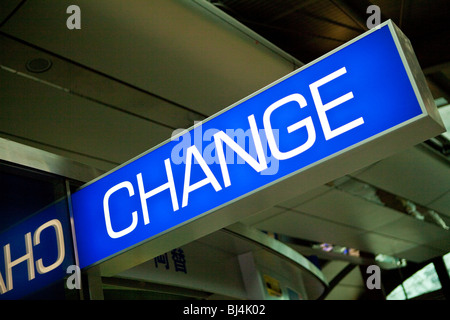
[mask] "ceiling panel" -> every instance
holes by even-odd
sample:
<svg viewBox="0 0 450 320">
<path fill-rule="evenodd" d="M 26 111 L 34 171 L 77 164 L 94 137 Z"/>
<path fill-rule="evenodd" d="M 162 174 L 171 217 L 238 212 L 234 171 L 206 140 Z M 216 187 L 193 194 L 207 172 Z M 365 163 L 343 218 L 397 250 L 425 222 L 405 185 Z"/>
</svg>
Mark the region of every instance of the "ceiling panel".
<svg viewBox="0 0 450 320">
<path fill-rule="evenodd" d="M 435 158 L 421 148 L 414 147 L 406 150 L 379 162 L 365 170 L 355 175 L 355 177 L 389 192 L 399 195 L 415 202 L 426 206 L 442 196 L 450 190 L 450 167 L 447 162 Z"/>
<path fill-rule="evenodd" d="M 368 231 L 393 222 L 401 218 L 402 214 L 389 208 L 375 204 L 359 197 L 354 196 L 345 192 L 334 189 L 301 205 L 293 208 L 296 211 L 304 212 L 327 220 L 333 221 Z"/>
<path fill-rule="evenodd" d="M 251 226 L 261 222 L 274 216 L 279 214 L 280 213 L 285 211 L 286 209 L 278 207 L 272 207 L 251 216 L 245 219 L 240 221 L 242 223 Z"/>
<path fill-rule="evenodd" d="M 390 237 L 372 232 L 366 232 L 350 240 L 352 241 L 349 246 L 360 250 L 377 254 L 379 253 L 394 256 L 398 256 L 398 253 L 412 248 L 417 247 L 417 244 L 409 241 L 402 240 L 398 238 Z"/>
<path fill-rule="evenodd" d="M 319 187 L 302 194 L 289 200 L 279 203 L 277 206 L 285 208 L 292 208 L 296 207 L 305 202 L 309 200 L 317 197 L 331 190 L 331 186 L 323 185 Z"/>
<path fill-rule="evenodd" d="M 239 100 L 294 70 L 293 61 L 286 60 L 259 42 L 190 1 L 156 0 L 152 1 L 136 0 L 130 5 L 122 0 L 79 0 L 77 4 L 81 11 L 81 30 L 67 30 L 65 23 L 67 18 L 66 9 L 73 1 L 64 0 L 42 3 L 43 2 L 28 0 L 20 9 L 0 30 L 4 32 L 138 87 L 188 107 L 206 115 L 210 115 Z"/>
<path fill-rule="evenodd" d="M 414 242 L 420 244 L 425 244 L 429 242 L 437 240 L 449 232 L 438 226 L 430 223 L 419 220 L 407 215 L 401 215 L 401 218 L 397 220 L 377 228 L 373 231 L 385 235 L 390 236 L 394 236 L 398 238 Z M 448 243 L 448 249 L 450 252 L 450 243 Z"/>
<path fill-rule="evenodd" d="M 323 266 L 321 270 L 328 281 L 329 282 L 335 277 L 339 274 L 339 272 L 343 270 L 348 264 L 348 262 L 347 261 L 333 260 L 334 261 L 330 261 Z"/>
<path fill-rule="evenodd" d="M 434 240 L 429 241 L 426 243 L 427 247 L 431 247 L 442 251 L 445 253 L 450 252 L 450 230 L 443 235 Z"/>
<path fill-rule="evenodd" d="M 361 274 L 360 268 L 356 267 L 340 281 L 337 286 L 332 289 L 325 299 L 326 300 L 357 300 L 364 292 L 366 288 L 364 281 Z M 348 264 L 347 262 L 337 261 L 331 261 L 324 266 L 323 271 L 325 274 L 329 274 L 333 277 L 337 275 L 338 272 L 345 268 Z M 329 278 L 330 280 L 333 278 Z"/>
<path fill-rule="evenodd" d="M 362 286 L 355 286 L 341 285 L 337 285 L 328 295 L 325 299 L 326 300 L 340 300 L 338 301 L 347 300 L 358 300 L 358 299 L 364 291 L 366 289 Z"/>
<path fill-rule="evenodd" d="M 282 234 L 301 239 L 305 239 L 318 242 L 324 242 L 342 245 L 348 245 L 355 242 L 356 238 L 364 232 L 362 230 L 323 220 L 319 218 L 296 212 L 289 210 L 254 225 L 254 227 L 263 230 Z"/>
<path fill-rule="evenodd" d="M 137 89 L 98 73 L 56 56 L 0 34 L 0 47 L 8 49 L 0 51 L 0 61 L 3 66 L 34 77 L 60 87 L 72 93 L 107 105 L 142 118 L 148 119 L 159 124 L 173 128 L 189 128 L 195 120 L 203 120 L 204 116 L 176 105 L 142 90 Z M 52 63 L 51 68 L 45 72 L 39 73 L 33 73 L 27 70 L 26 63 L 31 59 L 46 59 Z"/>
<path fill-rule="evenodd" d="M 402 258 L 411 261 L 419 263 L 447 253 L 449 251 L 444 251 L 429 247 L 430 246 L 417 246 L 398 253 L 397 255 Z"/>
<path fill-rule="evenodd" d="M 345 277 L 342 280 L 339 284 L 341 285 L 354 286 L 359 286 L 362 291 L 365 289 L 365 285 L 364 280 L 362 277 L 360 269 L 356 267 Z"/>
<path fill-rule="evenodd" d="M 428 207 L 437 211 L 447 216 L 448 219 L 450 219 L 450 192 L 447 192 L 447 193 L 443 195 L 434 201 L 428 204 Z"/>
<path fill-rule="evenodd" d="M 281 213 L 254 225 L 258 229 L 264 230 L 286 235 L 300 239 L 304 239 L 321 243 L 329 243 L 354 248 L 359 250 L 376 254 L 380 253 L 406 259 L 411 259 L 411 261 L 420 262 L 442 254 L 449 250 L 448 243 L 448 238 L 440 238 L 429 244 L 423 245 L 407 240 L 402 239 L 401 235 L 397 236 L 388 235 L 374 232 L 366 232 L 360 229 L 354 228 L 296 212 L 287 210 Z M 448 250 L 439 249 L 439 245 Z"/>
<path fill-rule="evenodd" d="M 4 0 L 0 1 L 0 25 L 4 23 L 8 16 L 12 14 L 22 1 L 23 0 Z"/>
<path fill-rule="evenodd" d="M 276 216 L 255 225 L 256 227 L 302 239 L 323 242 L 352 247 L 363 251 L 398 256 L 399 253 L 408 251 L 408 257 L 432 257 L 450 251 L 450 232 L 432 223 L 421 221 L 383 205 L 372 202 L 337 189 L 326 186 L 323 186 L 310 192 L 306 196 L 297 198 L 304 200 L 311 199 Z M 348 234 L 347 238 L 341 234 Z M 290 203 L 297 203 L 297 200 Z"/>
<path fill-rule="evenodd" d="M 41 144 L 45 151 L 47 146 L 53 147 L 53 152 L 58 148 L 120 164 L 147 150 L 161 142 L 164 138 L 169 138 L 172 130 L 79 97 L 38 82 L 0 69 L 0 81 L 1 85 L 0 98 L 2 111 L 0 115 L 0 132 L 15 137 L 27 139 Z"/>
</svg>

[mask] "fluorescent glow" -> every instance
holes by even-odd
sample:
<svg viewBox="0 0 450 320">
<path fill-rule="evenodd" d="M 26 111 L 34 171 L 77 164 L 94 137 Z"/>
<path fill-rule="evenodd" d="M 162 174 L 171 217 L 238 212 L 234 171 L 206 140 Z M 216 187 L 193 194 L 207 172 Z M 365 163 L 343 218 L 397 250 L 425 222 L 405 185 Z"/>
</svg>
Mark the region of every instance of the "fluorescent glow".
<svg viewBox="0 0 450 320">
<path fill-rule="evenodd" d="M 386 298 L 388 300 L 404 300 L 413 298 L 424 294 L 430 292 L 438 290 L 442 287 L 440 282 L 433 263 L 430 263 L 403 282 L 403 288 L 401 284 L 393 290 Z M 404 295 L 406 290 L 406 296 Z"/>
</svg>

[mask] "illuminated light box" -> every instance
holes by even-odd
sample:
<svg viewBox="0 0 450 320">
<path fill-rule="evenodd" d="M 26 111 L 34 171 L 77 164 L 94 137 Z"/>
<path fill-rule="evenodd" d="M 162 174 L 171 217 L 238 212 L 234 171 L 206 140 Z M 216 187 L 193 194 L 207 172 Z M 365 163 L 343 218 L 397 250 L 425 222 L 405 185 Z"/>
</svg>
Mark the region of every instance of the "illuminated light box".
<svg viewBox="0 0 450 320">
<path fill-rule="evenodd" d="M 203 236 L 341 176 L 350 173 L 401 150 L 419 143 L 444 131 L 441 120 L 409 41 L 393 23 L 388 21 L 249 96 L 171 139 L 164 142 L 85 186 L 72 196 L 73 212 L 79 260 L 81 268 L 101 264 L 102 274 L 110 275 Z"/>
</svg>

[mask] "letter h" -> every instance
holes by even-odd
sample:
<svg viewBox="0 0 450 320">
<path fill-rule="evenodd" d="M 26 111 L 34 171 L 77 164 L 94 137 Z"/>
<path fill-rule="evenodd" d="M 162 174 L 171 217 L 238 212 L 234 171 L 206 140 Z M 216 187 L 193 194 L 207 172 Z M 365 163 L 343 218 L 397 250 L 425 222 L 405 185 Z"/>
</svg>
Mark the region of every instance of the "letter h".
<svg viewBox="0 0 450 320">
<path fill-rule="evenodd" d="M 7 286 L 7 290 L 9 291 L 13 289 L 12 268 L 17 265 L 27 260 L 28 274 L 28 279 L 29 281 L 35 278 L 34 261 L 33 256 L 32 243 L 31 232 L 25 234 L 25 240 L 26 254 L 19 258 L 11 262 L 11 258 L 10 243 L 6 244 L 3 249 L 4 251 L 5 266 L 5 270 Z"/>
</svg>

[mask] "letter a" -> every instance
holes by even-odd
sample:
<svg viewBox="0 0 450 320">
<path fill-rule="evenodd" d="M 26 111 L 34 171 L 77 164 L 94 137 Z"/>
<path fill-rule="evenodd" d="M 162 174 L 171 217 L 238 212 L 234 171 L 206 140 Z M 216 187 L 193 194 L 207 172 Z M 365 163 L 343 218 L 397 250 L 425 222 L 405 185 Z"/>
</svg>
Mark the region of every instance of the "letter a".
<svg viewBox="0 0 450 320">
<path fill-rule="evenodd" d="M 371 265 L 367 267 L 366 273 L 370 274 L 371 273 L 373 274 L 367 278 L 366 283 L 367 288 L 371 290 L 374 289 L 381 289 L 381 279 L 380 270 L 379 266 L 375 265 Z"/>
<path fill-rule="evenodd" d="M 66 13 L 72 15 L 67 18 L 66 25 L 69 30 L 77 29 L 81 29 L 81 11 L 79 6 L 75 5 L 71 5 L 67 8 Z"/>
<path fill-rule="evenodd" d="M 371 13 L 373 14 L 369 16 L 366 22 L 366 25 L 368 29 L 371 29 L 376 27 L 380 25 L 381 21 L 381 12 L 380 8 L 376 5 L 371 5 L 367 7 L 366 13 Z"/>
<path fill-rule="evenodd" d="M 81 288 L 80 283 L 81 283 L 80 274 L 80 269 L 78 266 L 74 265 L 70 265 L 67 269 L 66 273 L 69 273 L 67 274 L 74 272 L 67 278 L 66 282 L 67 288 L 72 290 L 73 289 L 79 289 Z"/>
<path fill-rule="evenodd" d="M 189 193 L 202 187 L 210 183 L 214 188 L 216 192 L 222 189 L 220 185 L 212 172 L 208 166 L 195 145 L 193 145 L 187 149 L 186 162 L 185 177 L 183 193 L 182 207 L 188 206 L 188 199 Z M 190 183 L 192 158 L 194 156 L 206 176 L 207 177 L 191 185 Z"/>
</svg>

